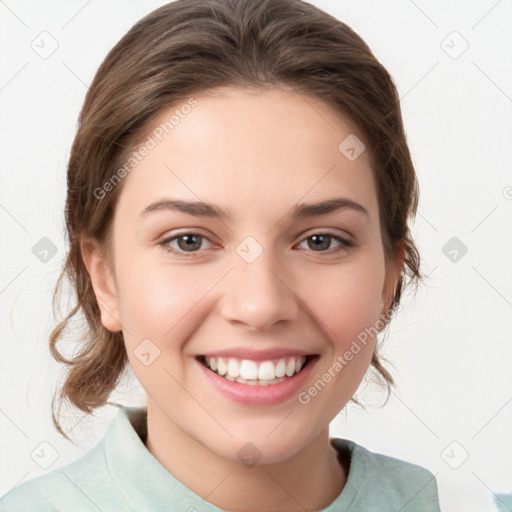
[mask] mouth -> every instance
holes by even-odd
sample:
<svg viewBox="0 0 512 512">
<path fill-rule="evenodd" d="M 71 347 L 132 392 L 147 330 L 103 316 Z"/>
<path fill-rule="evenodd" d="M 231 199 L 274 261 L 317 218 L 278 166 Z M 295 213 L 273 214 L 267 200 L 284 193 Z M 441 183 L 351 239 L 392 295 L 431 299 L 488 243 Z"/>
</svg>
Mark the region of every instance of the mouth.
<svg viewBox="0 0 512 512">
<path fill-rule="evenodd" d="M 217 376 L 229 381 L 251 386 L 275 386 L 291 379 L 302 373 L 312 362 L 319 357 L 317 353 L 309 355 L 291 355 L 272 359 L 260 360 L 255 360 L 232 357 L 207 356 L 203 355 L 197 357 L 197 360 L 206 368 Z"/>
</svg>

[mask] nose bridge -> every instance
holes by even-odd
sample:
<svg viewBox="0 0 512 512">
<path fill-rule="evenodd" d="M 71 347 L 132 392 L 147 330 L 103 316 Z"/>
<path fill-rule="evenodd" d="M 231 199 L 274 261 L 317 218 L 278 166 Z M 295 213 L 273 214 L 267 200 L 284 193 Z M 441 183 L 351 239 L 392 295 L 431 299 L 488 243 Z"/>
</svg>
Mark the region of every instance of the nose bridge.
<svg viewBox="0 0 512 512">
<path fill-rule="evenodd" d="M 244 324 L 254 330 L 263 330 L 268 329 L 278 322 L 285 320 L 293 320 L 298 312 L 297 299 L 287 283 L 287 276 L 290 272 L 284 272 L 282 263 L 270 248 L 265 250 L 249 237 L 237 247 L 237 253 L 234 257 L 234 267 L 225 285 L 223 293 L 221 312 L 227 321 Z"/>
</svg>

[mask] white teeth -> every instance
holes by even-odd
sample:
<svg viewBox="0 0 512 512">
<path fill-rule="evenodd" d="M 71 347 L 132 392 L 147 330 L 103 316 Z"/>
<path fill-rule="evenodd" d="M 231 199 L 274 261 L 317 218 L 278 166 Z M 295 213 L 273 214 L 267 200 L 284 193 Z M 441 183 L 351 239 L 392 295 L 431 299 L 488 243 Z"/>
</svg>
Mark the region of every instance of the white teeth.
<svg viewBox="0 0 512 512">
<path fill-rule="evenodd" d="M 288 359 L 282 358 L 278 360 L 269 360 L 258 362 L 246 359 L 241 360 L 235 358 L 205 357 L 205 364 L 213 371 L 229 380 L 249 385 L 271 385 L 279 383 L 300 372 L 305 362 L 305 357 L 299 356 L 293 356 Z"/>
<path fill-rule="evenodd" d="M 286 363 L 284 359 L 281 359 L 276 366 L 275 373 L 276 378 L 280 378 L 285 376 L 284 375 L 286 374 Z"/>
<path fill-rule="evenodd" d="M 218 371 L 219 375 L 224 376 L 227 372 L 227 366 L 223 359 L 222 358 L 218 358 L 217 363 L 217 373 Z M 210 358 L 210 362 L 212 359 L 216 359 L 214 358 Z"/>
<path fill-rule="evenodd" d="M 240 366 L 240 376 L 247 380 L 254 380 L 258 378 L 258 368 L 257 364 L 253 361 L 249 360 L 243 360 Z"/>
<path fill-rule="evenodd" d="M 270 361 L 265 361 L 260 364 L 258 371 L 258 379 L 267 381 L 272 380 L 276 377 L 276 369 L 274 364 Z"/>
<path fill-rule="evenodd" d="M 239 376 L 240 374 L 240 366 L 237 360 L 232 358 L 231 357 L 228 361 L 227 370 L 228 375 L 231 377 L 235 378 Z"/>
<path fill-rule="evenodd" d="M 292 357 L 288 363 L 286 367 L 286 375 L 289 377 L 293 376 L 295 372 L 295 361 Z"/>
</svg>

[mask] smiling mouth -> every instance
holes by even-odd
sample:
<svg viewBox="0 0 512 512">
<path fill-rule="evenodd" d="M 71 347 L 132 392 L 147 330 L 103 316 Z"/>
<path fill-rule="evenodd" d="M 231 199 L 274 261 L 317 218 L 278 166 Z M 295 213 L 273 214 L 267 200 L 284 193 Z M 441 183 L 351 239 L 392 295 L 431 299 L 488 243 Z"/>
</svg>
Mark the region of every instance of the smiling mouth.
<svg viewBox="0 0 512 512">
<path fill-rule="evenodd" d="M 278 384 L 287 380 L 302 372 L 307 365 L 319 355 L 308 355 L 306 356 L 288 356 L 275 359 L 256 361 L 248 359 L 242 359 L 230 357 L 219 357 L 197 356 L 198 361 L 211 371 L 224 379 L 242 384 L 261 386 L 265 386 Z"/>
</svg>

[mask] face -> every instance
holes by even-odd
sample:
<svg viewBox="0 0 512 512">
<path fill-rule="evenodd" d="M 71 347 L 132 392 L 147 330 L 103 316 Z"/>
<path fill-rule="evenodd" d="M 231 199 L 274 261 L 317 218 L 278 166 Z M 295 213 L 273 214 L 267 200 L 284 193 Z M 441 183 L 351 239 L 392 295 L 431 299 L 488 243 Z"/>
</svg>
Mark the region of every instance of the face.
<svg viewBox="0 0 512 512">
<path fill-rule="evenodd" d="M 148 394 L 148 414 L 185 436 L 198 442 L 217 455 L 236 461 L 238 451 L 248 441 L 257 447 L 264 463 L 286 460 L 327 431 L 329 423 L 355 392 L 369 365 L 376 340 L 363 333 L 377 322 L 394 283 L 386 273 L 375 183 L 366 150 L 355 161 L 351 152 L 339 150 L 340 143 L 356 132 L 345 118 L 326 103 L 285 90 L 255 90 L 224 88 L 195 98 L 197 102 L 161 140 L 149 133 L 156 144 L 126 178 L 114 214 L 111 248 L 114 263 L 111 292 L 102 295 L 102 321 L 111 331 L 122 328 L 132 370 Z M 179 104 L 155 120 L 153 130 L 169 119 Z"/>
</svg>

